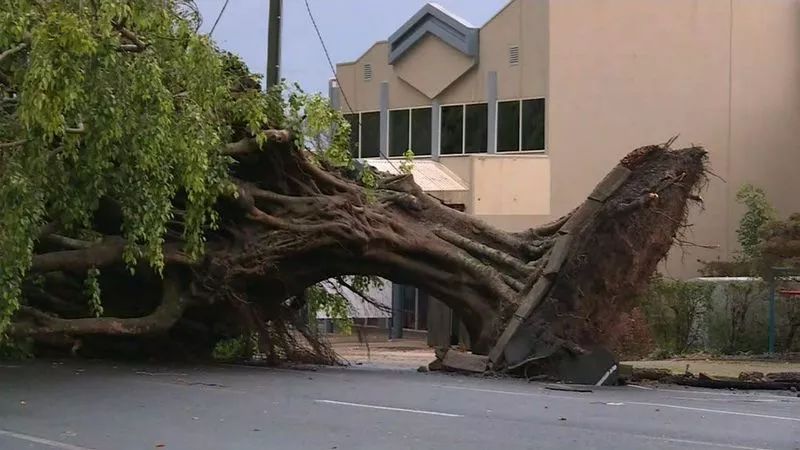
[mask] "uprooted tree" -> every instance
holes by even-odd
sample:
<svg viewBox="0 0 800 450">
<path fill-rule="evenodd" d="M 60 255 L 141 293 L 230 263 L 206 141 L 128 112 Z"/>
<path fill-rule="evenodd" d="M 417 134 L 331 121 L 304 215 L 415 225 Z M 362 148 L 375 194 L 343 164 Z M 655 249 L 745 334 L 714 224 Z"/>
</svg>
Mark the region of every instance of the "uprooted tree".
<svg viewBox="0 0 800 450">
<path fill-rule="evenodd" d="M 608 340 L 607 330 L 668 252 L 704 177 L 705 152 L 697 147 L 674 151 L 665 145 L 643 147 L 628 154 L 581 206 L 559 220 L 519 233 L 504 232 L 447 206 L 422 192 L 409 175 L 390 176 L 372 171 L 348 159 L 349 126 L 318 97 L 275 90 L 265 93 L 237 58 L 219 51 L 207 37 L 199 34 L 191 2 L 12 0 L 0 13 L 0 326 L 8 337 L 55 343 L 80 338 L 107 343 L 126 336 L 161 336 L 206 350 L 230 328 L 256 331 L 261 348 L 274 357 L 332 356 L 299 318 L 305 288 L 335 276 L 370 275 L 420 287 L 458 311 L 470 333 L 475 353 L 495 352 L 495 363 L 502 364 L 502 345 L 515 334 L 524 333 L 536 343 L 531 351 L 542 357 L 561 351 L 577 353 Z M 329 136 L 323 149 L 312 145 L 308 135 Z"/>
</svg>

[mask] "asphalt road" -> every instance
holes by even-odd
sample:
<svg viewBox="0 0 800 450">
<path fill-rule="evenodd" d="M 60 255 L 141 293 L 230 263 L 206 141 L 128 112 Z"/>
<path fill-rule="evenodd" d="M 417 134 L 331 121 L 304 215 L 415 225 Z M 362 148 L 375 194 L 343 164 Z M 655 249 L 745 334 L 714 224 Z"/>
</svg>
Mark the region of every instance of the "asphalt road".
<svg viewBox="0 0 800 450">
<path fill-rule="evenodd" d="M 675 388 L 644 389 L 631 386 L 595 389 L 590 393 L 550 391 L 538 383 L 370 368 L 334 368 L 309 371 L 238 367 L 152 367 L 85 362 L 0 364 L 0 450 L 32 449 L 101 450 L 183 449 L 187 450 L 312 449 L 571 449 L 800 449 L 800 397 L 772 393 L 722 392 Z"/>
</svg>

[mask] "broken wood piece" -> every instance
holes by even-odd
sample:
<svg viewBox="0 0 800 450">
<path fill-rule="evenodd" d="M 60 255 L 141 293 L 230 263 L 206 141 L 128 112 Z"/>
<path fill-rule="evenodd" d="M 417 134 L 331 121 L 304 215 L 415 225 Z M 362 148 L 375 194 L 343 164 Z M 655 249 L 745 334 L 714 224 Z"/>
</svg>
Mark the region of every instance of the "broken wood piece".
<svg viewBox="0 0 800 450">
<path fill-rule="evenodd" d="M 504 353 L 508 344 L 516 334 L 521 325 L 541 302 L 549 290 L 551 285 L 550 279 L 543 277 L 538 279 L 519 307 L 492 349 L 489 354 L 489 358 L 492 363 L 496 365 L 500 364 L 505 356 Z M 522 357 L 512 362 L 512 364 L 517 363 Z"/>
<path fill-rule="evenodd" d="M 660 380 L 663 382 L 685 386 L 716 389 L 758 390 L 788 390 L 800 388 L 800 382 L 796 383 L 771 381 L 757 381 L 751 382 L 747 381 L 714 379 L 708 378 L 704 379 L 700 379 L 688 376 L 674 376 Z"/>
<path fill-rule="evenodd" d="M 769 381 L 777 382 L 800 383 L 800 372 L 778 372 L 776 373 L 768 373 L 765 378 Z"/>
<path fill-rule="evenodd" d="M 756 371 L 751 371 L 747 372 L 741 372 L 737 378 L 741 381 L 763 381 L 765 377 L 764 373 Z"/>
<path fill-rule="evenodd" d="M 655 368 L 641 368 L 635 367 L 632 369 L 631 380 L 634 381 L 648 380 L 655 381 L 659 381 L 668 377 L 672 377 L 672 373 L 669 369 Z"/>
<path fill-rule="evenodd" d="M 601 208 L 602 204 L 601 202 L 589 200 L 591 201 L 587 201 L 576 210 L 558 232 L 561 234 L 578 234 L 584 226 L 588 223 L 590 218 Z"/>
<path fill-rule="evenodd" d="M 589 393 L 593 392 L 591 388 L 585 387 L 574 386 L 560 385 L 546 385 L 545 389 L 557 391 L 575 392 L 584 393 Z"/>
<path fill-rule="evenodd" d="M 605 202 L 628 178 L 631 174 L 631 170 L 620 164 L 610 171 L 595 188 L 587 198 L 601 202 Z"/>
<path fill-rule="evenodd" d="M 556 240 L 556 242 L 553 247 L 548 262 L 542 274 L 546 277 L 552 277 L 559 272 L 569 252 L 572 241 L 572 235 L 561 235 Z"/>
</svg>

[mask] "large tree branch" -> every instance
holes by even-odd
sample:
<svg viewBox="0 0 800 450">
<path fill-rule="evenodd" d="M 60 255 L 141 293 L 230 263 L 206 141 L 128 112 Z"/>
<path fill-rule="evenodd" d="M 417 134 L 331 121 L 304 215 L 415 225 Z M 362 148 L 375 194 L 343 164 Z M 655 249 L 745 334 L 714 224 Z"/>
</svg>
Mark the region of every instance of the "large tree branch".
<svg viewBox="0 0 800 450">
<path fill-rule="evenodd" d="M 55 245 L 71 250 L 86 249 L 90 248 L 100 243 L 100 241 L 90 241 L 72 238 L 54 233 L 44 237 L 44 240 Z"/>
<path fill-rule="evenodd" d="M 0 149 L 18 147 L 24 145 L 27 141 L 27 139 L 19 139 L 21 140 L 17 140 L 8 142 L 0 142 Z"/>
<path fill-rule="evenodd" d="M 87 247 L 82 247 L 78 249 L 59 251 L 35 255 L 33 258 L 32 271 L 37 272 L 47 272 L 59 270 L 70 271 L 84 271 L 94 267 L 103 267 L 122 261 L 122 256 L 127 242 L 121 237 L 111 237 L 104 239 L 101 243 Z M 190 264 L 191 260 L 179 250 L 178 245 L 169 244 L 164 246 L 164 256 L 167 263 Z M 84 245 L 76 242 L 77 245 Z"/>
<path fill-rule="evenodd" d="M 29 46 L 25 43 L 21 43 L 1 53 L 0 54 L 0 63 L 2 63 L 5 58 L 10 57 L 10 56 L 23 50 Z"/>
<path fill-rule="evenodd" d="M 388 306 L 384 305 L 373 299 L 368 296 L 353 286 L 352 284 L 347 282 L 343 277 L 337 277 L 336 279 L 338 283 L 345 287 L 350 291 L 358 296 L 364 301 L 369 304 L 384 312 L 391 312 L 392 308 Z"/>
<path fill-rule="evenodd" d="M 103 317 L 97 318 L 63 319 L 50 315 L 29 307 L 25 307 L 20 310 L 20 315 L 25 316 L 32 320 L 16 323 L 11 330 L 12 335 L 20 336 L 69 335 L 103 334 L 108 335 L 134 335 L 158 333 L 169 329 L 183 314 L 190 300 L 186 297 L 178 274 L 168 271 L 164 280 L 161 304 L 150 314 L 144 317 L 132 318 Z"/>
<path fill-rule="evenodd" d="M 506 253 L 462 236 L 457 233 L 446 228 L 441 227 L 435 230 L 435 234 L 454 245 L 461 248 L 480 260 L 488 260 L 509 269 L 513 270 L 516 276 L 524 276 L 531 270 L 522 261 Z"/>
<path fill-rule="evenodd" d="M 233 143 L 226 144 L 224 148 L 221 150 L 223 154 L 231 156 L 239 156 L 252 154 L 261 150 L 261 148 L 255 138 L 251 137 L 247 137 Z M 279 144 L 288 142 L 290 138 L 289 132 L 285 130 L 263 130 L 268 143 L 277 143 Z"/>
</svg>

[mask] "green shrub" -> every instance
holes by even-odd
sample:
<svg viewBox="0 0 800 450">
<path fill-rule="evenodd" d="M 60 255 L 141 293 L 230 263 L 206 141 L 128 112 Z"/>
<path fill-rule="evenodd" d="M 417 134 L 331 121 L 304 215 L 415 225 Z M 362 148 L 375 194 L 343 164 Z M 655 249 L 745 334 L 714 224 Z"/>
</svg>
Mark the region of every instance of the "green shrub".
<svg viewBox="0 0 800 450">
<path fill-rule="evenodd" d="M 16 339 L 4 338 L 0 335 L 0 360 L 9 360 L 13 361 L 24 360 L 33 358 L 33 341 L 30 339 Z"/>
<path fill-rule="evenodd" d="M 708 348 L 726 354 L 755 353 L 761 353 L 766 350 L 767 338 L 767 288 L 764 282 L 759 280 L 742 282 L 728 282 L 720 287 L 720 296 L 714 303 L 707 317 L 708 337 Z"/>
<path fill-rule="evenodd" d="M 650 326 L 655 344 L 661 354 L 681 354 L 699 348 L 702 326 L 701 319 L 709 309 L 714 286 L 708 284 L 669 279 L 657 276 L 651 283 L 648 289 L 640 299 L 640 304 Z"/>
<path fill-rule="evenodd" d="M 258 341 L 256 333 L 251 333 L 232 338 L 223 339 L 217 342 L 212 352 L 212 358 L 219 361 L 238 361 L 250 359 L 255 353 L 258 347 Z"/>
</svg>

